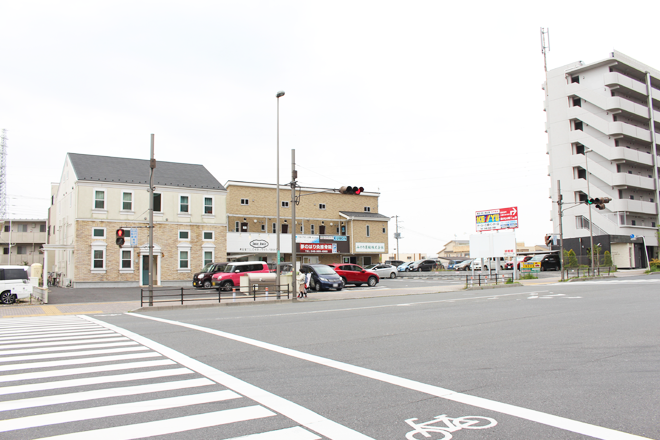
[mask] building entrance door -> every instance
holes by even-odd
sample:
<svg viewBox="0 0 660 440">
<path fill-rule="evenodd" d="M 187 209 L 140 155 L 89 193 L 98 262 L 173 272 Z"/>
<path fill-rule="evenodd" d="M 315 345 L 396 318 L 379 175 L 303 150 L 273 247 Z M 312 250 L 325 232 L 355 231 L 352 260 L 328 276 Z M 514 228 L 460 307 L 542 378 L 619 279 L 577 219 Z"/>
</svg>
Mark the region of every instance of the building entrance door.
<svg viewBox="0 0 660 440">
<path fill-rule="evenodd" d="M 149 255 L 143 255 L 142 268 L 142 285 L 149 285 Z M 158 279 L 156 271 L 158 266 L 157 256 L 155 254 L 153 257 L 154 269 L 154 273 L 153 277 L 154 281 L 154 285 L 156 285 Z"/>
</svg>

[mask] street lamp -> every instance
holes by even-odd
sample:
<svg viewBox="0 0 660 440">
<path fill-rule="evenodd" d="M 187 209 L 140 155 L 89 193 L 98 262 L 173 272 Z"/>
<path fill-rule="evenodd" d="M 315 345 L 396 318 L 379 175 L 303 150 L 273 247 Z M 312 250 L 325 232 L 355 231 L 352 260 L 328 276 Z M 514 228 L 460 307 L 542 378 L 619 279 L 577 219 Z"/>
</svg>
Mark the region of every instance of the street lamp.
<svg viewBox="0 0 660 440">
<path fill-rule="evenodd" d="M 276 93 L 277 103 L 277 158 L 276 162 L 277 170 L 276 187 L 277 197 L 277 212 L 276 235 L 276 246 L 277 250 L 276 261 L 276 275 L 277 293 L 277 297 L 279 300 L 281 291 L 280 280 L 280 190 L 279 167 L 279 160 L 280 156 L 279 151 L 279 98 L 285 95 L 285 91 L 280 91 Z"/>
<path fill-rule="evenodd" d="M 589 222 L 591 254 L 591 266 L 592 276 L 595 274 L 594 269 L 594 255 L 595 253 L 593 237 L 592 207 L 591 203 L 589 203 L 590 197 L 590 186 L 588 164 L 588 160 L 587 153 L 594 151 L 586 147 L 584 151 L 586 168 L 587 192 L 587 202 L 589 209 Z"/>
</svg>

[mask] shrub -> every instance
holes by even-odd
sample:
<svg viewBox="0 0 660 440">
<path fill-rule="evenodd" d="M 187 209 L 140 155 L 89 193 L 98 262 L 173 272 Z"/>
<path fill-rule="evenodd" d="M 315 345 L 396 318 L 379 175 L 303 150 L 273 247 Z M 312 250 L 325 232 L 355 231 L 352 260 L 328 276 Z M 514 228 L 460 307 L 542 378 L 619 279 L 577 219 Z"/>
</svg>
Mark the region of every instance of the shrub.
<svg viewBox="0 0 660 440">
<path fill-rule="evenodd" d="M 604 266 L 609 267 L 613 266 L 612 258 L 611 257 L 611 253 L 608 251 L 606 251 L 605 250 L 603 260 L 604 258 L 603 264 Z"/>
</svg>

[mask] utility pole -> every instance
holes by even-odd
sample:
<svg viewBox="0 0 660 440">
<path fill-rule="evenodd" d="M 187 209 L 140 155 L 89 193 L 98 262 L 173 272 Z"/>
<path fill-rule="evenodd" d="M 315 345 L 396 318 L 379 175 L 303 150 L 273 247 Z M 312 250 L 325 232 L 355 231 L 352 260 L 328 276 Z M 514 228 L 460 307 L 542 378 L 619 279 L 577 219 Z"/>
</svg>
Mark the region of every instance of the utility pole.
<svg viewBox="0 0 660 440">
<path fill-rule="evenodd" d="M 297 174 L 295 167 L 295 149 L 291 149 L 291 167 L 292 171 L 291 190 L 292 218 L 292 282 L 293 298 L 296 298 L 298 292 L 296 274 L 297 276 L 296 257 L 297 259 L 296 250 L 296 210 L 295 212 L 296 204 L 296 199 L 295 194 Z"/>
<path fill-rule="evenodd" d="M 560 261 L 561 277 L 561 281 L 564 281 L 564 258 L 563 235 L 563 226 L 562 221 L 563 219 L 562 204 L 563 197 L 561 193 L 560 185 L 560 181 L 557 179 L 557 185 L 558 195 L 557 199 L 558 209 L 559 229 L 560 239 Z"/>
<path fill-rule="evenodd" d="M 156 167 L 156 161 L 154 157 L 154 134 L 151 134 L 150 164 L 150 173 L 149 196 L 150 194 L 149 203 L 149 255 L 148 262 L 149 284 L 149 306 L 153 306 L 153 234 L 154 230 L 153 221 L 154 199 L 154 189 L 153 182 L 154 170 Z"/>
<path fill-rule="evenodd" d="M 589 214 L 590 245 L 591 247 L 591 268 L 592 276 L 596 275 L 595 274 L 594 269 L 594 257 L 595 253 L 593 237 L 592 207 L 592 204 L 588 202 L 591 200 L 590 193 L 590 184 L 587 153 L 588 153 L 594 150 L 586 148 L 584 152 L 585 158 L 586 173 L 587 187 L 587 194 Z"/>
</svg>

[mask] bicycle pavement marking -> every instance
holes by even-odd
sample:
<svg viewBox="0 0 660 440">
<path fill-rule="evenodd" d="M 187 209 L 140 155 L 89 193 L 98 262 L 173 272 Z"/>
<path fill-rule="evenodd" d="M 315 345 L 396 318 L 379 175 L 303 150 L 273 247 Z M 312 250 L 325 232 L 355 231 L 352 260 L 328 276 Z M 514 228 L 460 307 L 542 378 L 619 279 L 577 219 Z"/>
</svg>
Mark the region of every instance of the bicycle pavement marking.
<svg viewBox="0 0 660 440">
<path fill-rule="evenodd" d="M 516 417 L 538 423 L 604 440 L 653 440 L 647 438 L 550 414 L 488 399 L 470 395 L 396 376 L 314 355 L 241 336 L 192 324 L 138 314 L 132 312 L 129 316 L 146 319 L 196 330 L 303 360 L 402 387 L 452 401 Z"/>
</svg>

